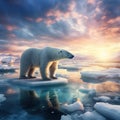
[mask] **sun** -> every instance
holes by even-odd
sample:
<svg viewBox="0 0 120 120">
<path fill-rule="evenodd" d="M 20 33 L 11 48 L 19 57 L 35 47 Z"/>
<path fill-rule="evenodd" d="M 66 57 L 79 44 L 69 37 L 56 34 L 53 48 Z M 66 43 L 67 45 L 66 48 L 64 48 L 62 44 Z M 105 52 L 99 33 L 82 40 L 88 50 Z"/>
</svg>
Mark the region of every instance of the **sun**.
<svg viewBox="0 0 120 120">
<path fill-rule="evenodd" d="M 100 61 L 109 61 L 111 57 L 110 53 L 108 51 L 100 50 L 102 51 L 98 51 L 96 54 L 97 59 Z"/>
<path fill-rule="evenodd" d="M 104 61 L 108 60 L 109 58 L 109 54 L 105 52 L 100 52 L 99 54 L 99 58 Z"/>
</svg>

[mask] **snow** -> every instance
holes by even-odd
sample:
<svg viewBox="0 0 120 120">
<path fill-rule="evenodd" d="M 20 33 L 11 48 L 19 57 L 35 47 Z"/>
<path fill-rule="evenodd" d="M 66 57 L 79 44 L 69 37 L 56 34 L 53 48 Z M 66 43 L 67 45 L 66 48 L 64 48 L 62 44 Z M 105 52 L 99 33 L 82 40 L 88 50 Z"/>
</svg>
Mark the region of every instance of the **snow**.
<svg viewBox="0 0 120 120">
<path fill-rule="evenodd" d="M 112 99 L 109 97 L 105 96 L 101 96 L 100 97 L 96 97 L 92 98 L 96 101 L 103 102 L 108 102 Z"/>
<path fill-rule="evenodd" d="M 114 105 L 106 103 L 98 102 L 100 103 L 96 103 L 94 107 L 96 110 L 98 112 L 102 115 L 109 119 L 116 120 L 120 120 L 120 105 Z"/>
<path fill-rule="evenodd" d="M 59 79 L 58 77 L 56 81 L 55 79 L 48 81 L 43 81 L 39 79 L 41 78 L 29 79 L 25 80 L 27 79 L 21 79 L 21 80 L 18 78 L 8 79 L 7 82 L 13 85 L 19 86 L 20 87 L 24 87 L 22 88 L 27 87 L 25 88 L 29 87 L 28 88 L 43 87 L 41 88 L 47 87 L 58 86 L 62 85 L 66 85 L 68 82 L 68 80 L 64 78 L 59 77 Z"/>
<path fill-rule="evenodd" d="M 91 112 L 87 112 L 81 115 L 80 115 L 79 119 L 80 118 L 79 120 L 106 120 L 106 118 L 105 118 L 101 115 L 95 111 Z"/>
<path fill-rule="evenodd" d="M 96 111 L 88 112 L 90 111 L 86 112 L 83 114 L 78 114 L 76 113 L 72 115 L 63 115 L 61 116 L 61 120 L 108 120 L 106 118 L 97 112 Z"/>
<path fill-rule="evenodd" d="M 6 96 L 5 98 L 4 94 L 0 94 L 0 103 L 6 100 Z"/>
<path fill-rule="evenodd" d="M 110 68 L 110 69 L 98 71 L 82 71 L 81 73 L 81 77 L 82 77 L 84 81 L 88 82 L 92 82 L 91 81 L 90 79 L 95 80 L 99 80 L 95 82 L 105 81 L 103 80 L 108 79 L 120 78 L 120 69 L 118 68 Z M 88 79 L 85 79 L 86 78 Z"/>
<path fill-rule="evenodd" d="M 69 104 L 64 104 L 66 105 L 61 106 L 61 110 L 65 111 L 66 112 L 70 112 L 68 113 L 73 112 L 80 110 L 82 110 L 83 112 L 84 108 L 84 107 L 81 101 L 79 100 L 77 100 L 77 101 L 73 103 L 68 105 Z"/>
<path fill-rule="evenodd" d="M 15 72 L 15 70 L 16 68 L 12 66 L 4 65 L 0 65 L 0 72 Z"/>
<path fill-rule="evenodd" d="M 0 62 L 2 63 L 11 64 L 9 63 L 14 63 L 14 61 L 18 58 L 10 55 L 0 55 Z"/>
<path fill-rule="evenodd" d="M 0 69 L 9 70 L 9 69 L 13 69 L 14 67 L 6 65 L 0 65 Z"/>
<path fill-rule="evenodd" d="M 72 120 L 72 119 L 70 115 L 62 115 L 60 120 Z"/>
</svg>

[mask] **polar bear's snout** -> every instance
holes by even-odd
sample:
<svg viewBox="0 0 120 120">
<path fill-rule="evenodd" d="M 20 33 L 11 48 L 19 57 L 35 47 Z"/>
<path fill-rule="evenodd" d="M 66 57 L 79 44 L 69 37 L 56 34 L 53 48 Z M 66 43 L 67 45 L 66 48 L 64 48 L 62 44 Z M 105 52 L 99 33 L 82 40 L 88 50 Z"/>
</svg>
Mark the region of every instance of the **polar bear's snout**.
<svg viewBox="0 0 120 120">
<path fill-rule="evenodd" d="M 72 56 L 68 57 L 72 59 L 74 56 L 75 55 L 70 55 Z"/>
<path fill-rule="evenodd" d="M 69 57 L 71 59 L 75 56 L 71 54 Z"/>
<path fill-rule="evenodd" d="M 68 58 L 72 59 L 74 56 L 74 55 L 68 52 L 67 53 Z"/>
</svg>

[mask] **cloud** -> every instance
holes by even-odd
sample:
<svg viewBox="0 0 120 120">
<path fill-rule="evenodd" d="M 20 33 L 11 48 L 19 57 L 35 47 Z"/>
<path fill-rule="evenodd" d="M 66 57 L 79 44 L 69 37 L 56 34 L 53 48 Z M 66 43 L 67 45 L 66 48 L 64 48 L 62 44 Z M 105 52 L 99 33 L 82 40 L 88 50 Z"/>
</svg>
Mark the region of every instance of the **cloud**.
<svg viewBox="0 0 120 120">
<path fill-rule="evenodd" d="M 120 0 L 114 0 L 116 1 L 112 0 L 108 0 L 110 1 L 103 0 L 102 4 L 101 5 L 104 12 L 105 16 L 107 16 L 107 20 L 112 19 L 110 18 L 115 18 L 119 16 L 120 16 L 120 11 L 119 13 L 120 9 L 120 6 L 119 8 L 120 4 Z"/>
<path fill-rule="evenodd" d="M 120 35 L 120 6 L 120 1 L 118 0 L 108 0 L 110 1 L 102 0 L 103 1 L 95 0 L 34 0 L 1 0 L 0 3 L 0 40 L 3 40 L 8 41 L 2 48 L 2 49 L 6 48 L 7 45 L 12 43 L 14 45 L 15 40 L 18 43 L 24 40 L 28 46 L 31 42 L 36 45 L 36 40 L 40 43 L 45 43 L 43 44 L 50 43 L 50 42 L 54 44 L 55 42 L 62 43 L 66 44 L 71 42 L 72 43 L 74 42 L 75 44 L 82 43 L 85 41 L 91 41 L 91 42 L 100 40 L 104 42 L 104 41 L 111 42 L 109 41 L 115 42 L 113 41 L 118 42 Z M 76 46 L 80 47 L 78 46 L 80 45 L 75 45 Z M 16 46 L 19 44 L 15 44 Z"/>
<path fill-rule="evenodd" d="M 41 18 L 45 18 L 48 12 L 52 10 L 58 10 L 64 13 L 68 11 L 69 9 L 69 5 L 70 5 L 72 0 L 65 0 L 67 1 L 61 0 L 35 0 L 37 1 L 31 0 L 17 0 L 19 1 L 11 0 L 5 0 L 7 1 L 1 0 L 0 3 L 1 1 L 0 7 L 1 5 L 0 9 L 1 13 L 0 11 L 0 17 L 1 15 L 3 19 L 8 18 L 8 21 L 11 22 L 13 22 L 9 20 L 12 18 L 23 20 L 25 19 L 23 18 L 30 18 L 34 19 Z"/>
</svg>

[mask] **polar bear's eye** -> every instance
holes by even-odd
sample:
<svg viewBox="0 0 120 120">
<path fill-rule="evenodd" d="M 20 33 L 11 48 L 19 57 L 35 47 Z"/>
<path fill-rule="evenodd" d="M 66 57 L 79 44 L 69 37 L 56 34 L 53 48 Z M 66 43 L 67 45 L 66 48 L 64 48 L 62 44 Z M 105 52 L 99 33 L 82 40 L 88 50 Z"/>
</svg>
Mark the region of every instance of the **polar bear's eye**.
<svg viewBox="0 0 120 120">
<path fill-rule="evenodd" d="M 59 51 L 58 54 L 62 53 L 62 51 Z"/>
</svg>

